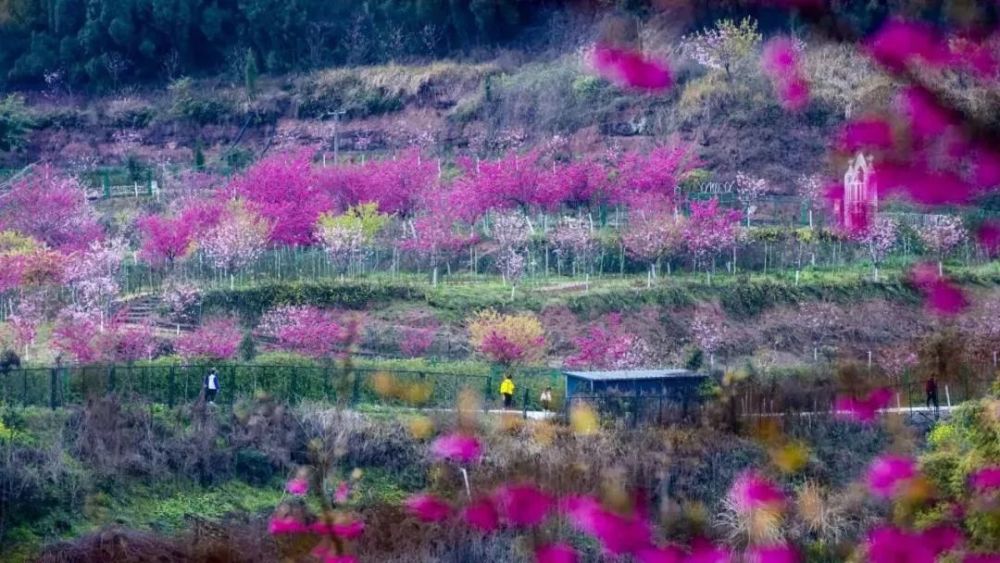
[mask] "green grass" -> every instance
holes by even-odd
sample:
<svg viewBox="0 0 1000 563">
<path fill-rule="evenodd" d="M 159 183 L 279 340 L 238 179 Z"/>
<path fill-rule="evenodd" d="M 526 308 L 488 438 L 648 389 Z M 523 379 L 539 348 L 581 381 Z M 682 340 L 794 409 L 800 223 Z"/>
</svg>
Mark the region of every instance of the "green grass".
<svg viewBox="0 0 1000 563">
<path fill-rule="evenodd" d="M 110 499 L 97 499 L 93 504 L 93 511 L 96 517 L 87 522 L 96 528 L 104 524 L 115 523 L 138 529 L 169 533 L 184 529 L 192 516 L 205 519 L 219 519 L 231 513 L 266 514 L 273 510 L 281 501 L 284 495 L 281 482 L 268 487 L 255 487 L 239 481 L 230 481 L 219 486 L 206 489 L 192 485 L 184 486 L 154 486 L 136 485 Z"/>
</svg>

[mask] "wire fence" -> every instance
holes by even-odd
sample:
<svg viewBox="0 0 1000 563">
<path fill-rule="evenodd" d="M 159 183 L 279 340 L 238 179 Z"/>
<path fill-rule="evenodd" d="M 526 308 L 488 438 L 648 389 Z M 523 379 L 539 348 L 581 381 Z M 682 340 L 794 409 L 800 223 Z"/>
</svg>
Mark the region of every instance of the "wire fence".
<svg viewBox="0 0 1000 563">
<path fill-rule="evenodd" d="M 839 386 L 827 377 L 806 382 L 794 378 L 739 383 L 721 395 L 710 377 L 700 389 L 661 390 L 651 393 L 640 392 L 575 395 L 566 400 L 563 374 L 555 369 L 525 369 L 514 373 L 516 388 L 513 409 L 528 417 L 528 411 L 550 410 L 567 416 L 575 404 L 586 403 L 604 419 L 617 419 L 632 426 L 679 424 L 700 420 L 709 408 L 719 409 L 720 414 L 733 420 L 778 416 L 834 414 L 838 397 L 865 395 L 854 389 Z M 225 406 L 263 394 L 291 404 L 309 400 L 338 403 L 356 408 L 419 409 L 455 409 L 464 391 L 483 398 L 483 410 L 501 409 L 500 372 L 488 374 L 464 374 L 427 370 L 394 370 L 324 366 L 233 364 L 218 366 L 220 389 L 214 401 Z M 85 404 L 89 399 L 111 393 L 171 407 L 206 400 L 205 379 L 213 365 L 130 365 L 56 366 L 16 369 L 0 375 L 4 402 L 12 406 L 59 407 Z M 887 408 L 897 412 L 934 414 L 937 406 L 946 408 L 987 395 L 997 378 L 969 374 L 954 380 L 939 382 L 936 406 L 928 401 L 923 382 L 906 376 L 892 380 L 868 382 L 866 388 L 887 388 L 892 394 Z M 546 410 L 539 399 L 545 389 L 551 389 L 552 401 Z"/>
<path fill-rule="evenodd" d="M 455 408 L 461 393 L 466 390 L 484 398 L 484 409 L 499 406 L 501 374 L 463 374 L 438 371 L 358 368 L 346 368 L 340 365 L 318 366 L 247 364 L 199 365 L 109 365 L 36 367 L 15 369 L 0 375 L 3 401 L 9 405 L 51 407 L 84 404 L 89 398 L 113 393 L 171 406 L 205 399 L 205 381 L 210 369 L 217 368 L 220 387 L 214 402 L 226 404 L 264 394 L 288 403 L 296 403 L 306 400 L 334 402 L 355 406 L 425 408 Z M 515 373 L 519 409 L 541 410 L 539 398 L 543 390 L 550 386 L 558 397 L 562 396 L 562 375 L 556 370 L 543 369 L 533 370 L 524 369 Z"/>
<path fill-rule="evenodd" d="M 401 277 L 419 275 L 431 280 L 479 279 L 481 275 L 499 276 L 495 252 L 476 247 L 433 262 L 425 253 L 392 246 L 372 246 L 346 260 L 334 259 L 321 248 L 286 247 L 265 251 L 259 259 L 233 272 L 217 267 L 201 253 L 166 267 L 154 267 L 137 260 L 128 260 L 122 266 L 120 284 L 126 294 L 161 288 L 167 280 L 217 287 L 240 285 L 264 280 L 293 281 L 324 279 L 353 279 L 371 277 Z M 805 242 L 789 236 L 778 240 L 752 240 L 695 267 L 690 258 L 680 254 L 661 258 L 654 264 L 634 258 L 622 244 L 604 244 L 582 256 L 558 252 L 554 246 L 544 241 L 535 241 L 522 252 L 525 258 L 524 278 L 528 282 L 555 278 L 592 279 L 617 278 L 649 272 L 651 267 L 661 276 L 682 273 L 703 274 L 709 271 L 718 274 L 759 273 L 797 278 L 798 272 L 842 272 L 845 267 L 861 267 L 864 275 L 868 275 L 871 262 L 867 249 L 859 245 L 837 240 Z M 967 242 L 947 257 L 946 263 L 964 266 L 976 266 L 992 263 L 989 255 L 977 245 Z M 937 259 L 924 255 L 916 244 L 902 243 L 884 258 L 882 267 L 908 263 L 917 258 Z"/>
<path fill-rule="evenodd" d="M 630 426 L 675 424 L 700 420 L 708 408 L 719 409 L 718 415 L 733 420 L 774 417 L 817 416 L 837 414 L 837 400 L 842 397 L 865 398 L 859 390 L 839 386 L 829 379 L 812 381 L 799 389 L 794 381 L 755 382 L 740 384 L 721 397 L 713 393 L 710 386 L 704 387 L 701 393 L 674 392 L 572 395 L 563 406 L 565 415 L 576 405 L 585 404 L 594 409 L 602 419 L 614 419 L 624 421 Z M 934 401 L 926 394 L 925 381 L 914 380 L 907 376 L 894 380 L 869 383 L 868 389 L 878 388 L 888 389 L 891 395 L 888 404 L 881 410 L 901 414 L 936 416 L 942 407 L 946 411 L 959 404 L 986 396 L 997 381 L 996 377 L 967 375 L 952 381 L 940 382 Z"/>
</svg>

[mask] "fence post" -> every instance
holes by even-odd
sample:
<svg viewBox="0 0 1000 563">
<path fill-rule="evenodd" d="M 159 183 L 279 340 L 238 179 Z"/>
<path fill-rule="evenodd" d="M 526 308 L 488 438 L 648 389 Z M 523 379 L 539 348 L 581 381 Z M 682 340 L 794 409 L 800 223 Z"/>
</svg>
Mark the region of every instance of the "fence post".
<svg viewBox="0 0 1000 563">
<path fill-rule="evenodd" d="M 168 375 L 168 407 L 173 408 L 175 404 L 175 366 L 170 364 Z"/>
<path fill-rule="evenodd" d="M 352 396 L 351 403 L 352 401 L 352 406 L 356 406 L 359 400 L 360 386 L 360 374 L 357 370 L 353 370 L 352 376 L 353 374 Z"/>
<path fill-rule="evenodd" d="M 50 404 L 50 409 L 55 411 L 57 404 L 57 394 L 56 388 L 58 379 L 58 375 L 57 370 L 59 369 L 53 366 L 50 370 L 50 396 L 49 400 Z"/>
<path fill-rule="evenodd" d="M 491 374 L 487 374 L 486 379 L 484 394 L 483 409 L 484 413 L 488 413 L 492 386 L 492 379 Z"/>
<path fill-rule="evenodd" d="M 523 398 L 522 411 L 523 419 L 527 420 L 527 415 L 529 395 L 529 391 L 527 385 L 526 385 L 524 389 Z"/>
<path fill-rule="evenodd" d="M 636 386 L 634 390 L 632 409 L 633 411 L 632 424 L 632 428 L 636 428 L 638 426 L 639 406 L 639 399 L 640 399 L 638 387 Z"/>
<path fill-rule="evenodd" d="M 116 377 L 114 364 L 109 365 L 107 375 L 108 375 L 107 388 L 107 392 L 110 393 L 114 392 L 116 385 Z"/>
<path fill-rule="evenodd" d="M 22 369 L 22 405 L 27 407 L 28 393 L 28 382 L 27 369 Z"/>
</svg>

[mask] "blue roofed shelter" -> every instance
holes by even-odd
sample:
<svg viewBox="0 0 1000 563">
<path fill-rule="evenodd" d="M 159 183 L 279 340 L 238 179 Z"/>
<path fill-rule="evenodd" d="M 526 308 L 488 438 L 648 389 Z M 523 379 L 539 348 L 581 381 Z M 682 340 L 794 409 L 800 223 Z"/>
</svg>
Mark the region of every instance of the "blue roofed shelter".
<svg viewBox="0 0 1000 563">
<path fill-rule="evenodd" d="M 567 371 L 563 373 L 566 379 L 566 395 L 568 400 L 575 395 L 619 394 L 624 395 L 675 395 L 679 396 L 691 393 L 696 394 L 699 387 L 708 379 L 707 375 L 684 369 L 651 369 L 645 370 L 595 371 Z"/>
<path fill-rule="evenodd" d="M 644 370 L 598 371 L 564 371 L 566 390 L 566 406 L 572 404 L 574 400 L 590 402 L 601 411 L 615 411 L 626 410 L 631 413 L 634 422 L 639 418 L 649 418 L 639 411 L 653 411 L 657 419 L 661 419 L 665 408 L 671 410 L 679 408 L 683 416 L 687 416 L 689 407 L 701 403 L 701 386 L 710 379 L 706 374 L 683 369 L 648 369 Z"/>
</svg>

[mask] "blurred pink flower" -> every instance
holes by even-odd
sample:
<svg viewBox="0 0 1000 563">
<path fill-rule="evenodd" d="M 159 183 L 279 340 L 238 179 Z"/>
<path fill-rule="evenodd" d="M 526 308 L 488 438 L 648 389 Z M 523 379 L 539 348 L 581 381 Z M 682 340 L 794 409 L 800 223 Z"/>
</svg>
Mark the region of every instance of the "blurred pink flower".
<svg viewBox="0 0 1000 563">
<path fill-rule="evenodd" d="M 809 103 L 809 86 L 801 71 L 798 53 L 795 45 L 791 39 L 786 37 L 779 37 L 771 40 L 765 45 L 762 56 L 761 65 L 764 72 L 770 79 L 776 91 L 783 106 L 787 109 L 795 111 L 802 109 Z"/>
<path fill-rule="evenodd" d="M 967 553 L 962 560 L 962 563 L 1000 563 L 1000 553 L 987 554 L 985 553 Z"/>
<path fill-rule="evenodd" d="M 783 75 L 798 71 L 798 54 L 792 40 L 787 37 L 777 37 L 769 41 L 764 47 L 762 55 L 762 67 L 764 71 L 770 75 Z"/>
<path fill-rule="evenodd" d="M 670 70 L 664 63 L 650 59 L 639 53 L 605 45 L 598 44 L 594 48 L 591 62 L 599 75 L 608 80 L 621 86 L 647 90 L 661 90 L 669 88 L 672 84 L 673 80 Z"/>
<path fill-rule="evenodd" d="M 879 150 L 888 149 L 893 146 L 893 139 L 891 127 L 887 121 L 879 119 L 864 119 L 846 123 L 842 126 L 835 139 L 836 148 L 842 152 L 853 153 L 860 149 L 874 149 Z"/>
<path fill-rule="evenodd" d="M 839 416 L 865 423 L 874 421 L 878 413 L 878 411 L 887 407 L 892 397 L 892 392 L 887 388 L 881 388 L 872 392 L 862 400 L 847 396 L 839 396 L 836 401 L 835 408 L 836 414 Z"/>
<path fill-rule="evenodd" d="M 896 104 L 909 121 L 910 129 L 916 138 L 922 141 L 926 141 L 943 134 L 956 124 L 954 118 L 945 109 L 940 106 L 930 93 L 923 89 L 915 86 L 911 86 L 903 90 L 897 95 Z"/>
<path fill-rule="evenodd" d="M 879 194 L 897 192 L 901 193 L 916 203 L 932 206 L 969 203 L 977 194 L 978 190 L 975 186 L 952 172 L 936 170 L 929 167 L 924 163 L 914 162 L 902 164 L 886 162 L 878 162 L 875 168 L 875 181 L 879 188 Z"/>
<path fill-rule="evenodd" d="M 877 61 L 889 70 L 903 71 L 910 62 L 917 62 L 937 67 L 947 65 L 952 59 L 947 47 L 941 37 L 931 26 L 921 23 L 909 22 L 898 19 L 890 19 L 873 35 L 868 45 L 868 52 Z"/>
<path fill-rule="evenodd" d="M 304 523 L 293 517 L 288 516 L 286 517 L 272 517 L 268 526 L 268 532 L 273 535 L 292 534 L 299 534 L 308 532 L 309 528 Z"/>
<path fill-rule="evenodd" d="M 964 537 L 961 531 L 953 525 L 937 525 L 919 532 L 918 536 L 919 540 L 935 552 L 935 554 L 939 554 L 954 550 L 959 547 L 964 543 Z"/>
<path fill-rule="evenodd" d="M 987 253 L 992 256 L 1000 253 L 1000 222 L 992 222 L 986 221 L 976 231 L 976 237 L 979 243 L 986 249 Z"/>
<path fill-rule="evenodd" d="M 780 509 L 784 507 L 785 499 L 784 495 L 771 481 L 754 471 L 750 470 L 743 473 L 735 479 L 728 494 L 729 498 L 739 512 L 748 512 L 755 509 Z"/>
<path fill-rule="evenodd" d="M 350 540 L 361 536 L 365 529 L 364 521 L 358 520 L 353 520 L 348 522 L 329 524 L 323 521 L 316 521 L 310 528 L 315 534 L 330 536 L 335 536 Z"/>
<path fill-rule="evenodd" d="M 679 549 L 671 547 L 647 547 L 636 552 L 635 558 L 638 563 L 681 563 L 685 560 L 684 555 Z"/>
<path fill-rule="evenodd" d="M 901 483 L 913 478 L 917 474 L 915 462 L 911 458 L 889 455 L 885 455 L 875 459 L 869 467 L 866 478 L 869 490 L 876 496 L 883 498 L 888 498 L 896 494 Z"/>
<path fill-rule="evenodd" d="M 684 563 L 729 563 L 732 559 L 730 552 L 725 548 L 713 544 L 702 538 L 697 538 L 692 543 L 692 549 Z"/>
<path fill-rule="evenodd" d="M 578 556 L 575 550 L 567 544 L 563 543 L 555 543 L 546 545 L 539 547 L 535 550 L 535 557 L 536 563 L 576 563 L 578 560 Z"/>
<path fill-rule="evenodd" d="M 437 438 L 431 445 L 431 449 L 434 455 L 441 459 L 448 459 L 462 463 L 468 463 L 476 461 L 480 456 L 482 452 L 482 448 L 480 442 L 476 437 L 462 434 L 455 433 Z"/>
<path fill-rule="evenodd" d="M 881 527 L 873 530 L 869 533 L 867 541 L 868 560 L 872 563 L 935 563 L 936 557 L 932 549 L 918 541 L 908 533 L 891 527 Z"/>
<path fill-rule="evenodd" d="M 599 540 L 606 551 L 615 555 L 631 554 L 652 547 L 651 534 L 648 522 L 636 515 L 622 516 L 605 508 L 593 497 L 574 497 L 564 501 L 563 510 L 572 524 L 581 531 Z"/>
<path fill-rule="evenodd" d="M 491 499 L 487 498 L 481 498 L 469 504 L 463 511 L 463 518 L 469 526 L 485 533 L 491 532 L 497 529 L 499 525 L 499 516 L 495 505 Z"/>
<path fill-rule="evenodd" d="M 553 500 L 549 495 L 530 484 L 522 484 L 518 485 L 506 485 L 497 490 L 494 497 L 500 512 L 506 521 L 510 524 L 517 527 L 533 527 L 544 521 L 553 505 Z"/>
<path fill-rule="evenodd" d="M 953 526 L 939 526 L 915 533 L 911 533 L 884 525 L 869 532 L 867 544 L 869 562 L 874 563 L 934 563 L 941 554 L 957 549 L 963 542 L 962 534 Z"/>
<path fill-rule="evenodd" d="M 341 481 L 338 485 L 334 493 L 334 499 L 335 503 L 339 504 L 343 504 L 348 502 L 351 493 L 351 489 L 349 481 Z"/>
<path fill-rule="evenodd" d="M 298 477 L 289 481 L 286 485 L 286 490 L 291 494 L 298 496 L 303 496 L 309 491 L 309 483 L 307 479 Z"/>
<path fill-rule="evenodd" d="M 966 309 L 969 305 L 969 301 L 960 287 L 946 277 L 939 276 L 937 267 L 929 263 L 915 265 L 911 273 L 911 278 L 924 295 L 925 304 L 930 311 L 939 315 L 948 316 L 956 315 Z"/>
<path fill-rule="evenodd" d="M 444 501 L 430 494 L 417 494 L 406 500 L 404 504 L 413 515 L 426 522 L 439 522 L 445 520 L 451 515 L 452 509 L 450 505 Z"/>
<path fill-rule="evenodd" d="M 980 189 L 988 189 L 996 187 L 1000 184 L 1000 153 L 989 148 L 983 147 L 976 147 L 971 152 L 971 156 L 973 168 L 973 180 Z"/>
<path fill-rule="evenodd" d="M 778 95 L 783 107 L 792 111 L 798 111 L 803 109 L 808 105 L 810 97 L 810 90 L 809 83 L 801 78 L 798 77 L 782 81 L 776 85 Z"/>
<path fill-rule="evenodd" d="M 341 555 L 337 553 L 337 548 L 332 544 L 324 542 L 319 544 L 312 550 L 311 555 L 317 558 L 323 563 L 357 563 L 357 558 L 351 555 Z"/>
<path fill-rule="evenodd" d="M 993 466 L 978 470 L 970 476 L 970 482 L 973 489 L 981 492 L 985 492 L 1000 489 L 1000 466 Z"/>
<path fill-rule="evenodd" d="M 797 563 L 800 559 L 794 549 L 786 545 L 781 545 L 777 546 L 759 546 L 750 548 L 746 554 L 746 559 L 747 563 Z"/>
</svg>

